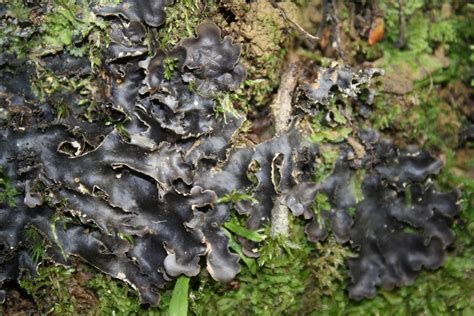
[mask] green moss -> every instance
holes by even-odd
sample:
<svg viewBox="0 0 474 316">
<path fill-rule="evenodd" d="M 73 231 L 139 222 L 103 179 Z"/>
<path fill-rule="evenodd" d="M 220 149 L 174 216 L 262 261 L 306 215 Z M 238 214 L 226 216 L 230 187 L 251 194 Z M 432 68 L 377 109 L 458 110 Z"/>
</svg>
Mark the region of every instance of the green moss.
<svg viewBox="0 0 474 316">
<path fill-rule="evenodd" d="M 152 308 L 141 305 L 135 290 L 131 289 L 130 286 L 123 282 L 101 274 L 96 274 L 92 279 L 87 282 L 87 287 L 95 292 L 99 301 L 97 311 L 97 315 L 166 315 L 165 311 L 167 310 L 171 297 L 171 291 L 162 291 L 161 303 L 159 308 Z"/>
<path fill-rule="evenodd" d="M 393 126 L 396 120 L 398 119 L 402 112 L 402 108 L 395 98 L 391 98 L 386 95 L 382 95 L 376 98 L 374 113 L 372 117 L 372 126 L 378 130 L 382 131 Z"/>
<path fill-rule="evenodd" d="M 239 117 L 246 116 L 248 104 L 244 100 L 242 94 L 242 89 L 238 89 L 237 91 L 227 92 L 220 92 L 214 96 L 215 104 L 214 111 L 215 115 L 219 115 L 223 116 L 225 122 L 227 122 L 227 114 L 231 112 L 233 116 Z"/>
<path fill-rule="evenodd" d="M 327 195 L 323 193 L 317 193 L 315 198 L 315 202 L 313 208 L 314 212 L 317 214 L 321 213 L 323 211 L 328 211 L 331 209 L 331 205 L 329 201 L 329 199 Z"/>
<path fill-rule="evenodd" d="M 257 202 L 253 196 L 251 194 L 234 190 L 233 191 L 223 196 L 218 199 L 218 203 L 235 203 L 241 201 L 246 201 Z"/>
<path fill-rule="evenodd" d="M 3 169 L 1 165 L 0 167 L 0 203 L 5 203 L 9 205 L 11 207 L 15 207 L 16 205 L 15 197 L 19 195 L 20 193 L 16 190 L 15 186 L 11 183 L 11 181 Z"/>
<path fill-rule="evenodd" d="M 336 105 L 334 100 L 332 104 L 328 105 L 325 109 L 313 117 L 311 126 L 312 130 L 312 134 L 310 136 L 310 140 L 318 144 L 325 143 L 339 143 L 345 140 L 353 130 L 349 125 L 347 118 L 352 116 L 350 112 L 350 106 L 345 105 L 343 110 Z M 329 123 L 326 118 L 329 116 L 333 118 Z"/>
<path fill-rule="evenodd" d="M 19 281 L 20 286 L 32 297 L 36 304 L 39 311 L 43 313 L 50 313 L 58 315 L 70 315 L 74 314 L 76 301 L 74 297 L 70 295 L 69 289 L 69 282 L 75 270 L 71 268 L 66 268 L 59 266 L 41 266 L 38 270 L 38 275 L 34 278 L 26 276 Z"/>
<path fill-rule="evenodd" d="M 440 47 L 446 50 L 448 54 L 453 53 L 459 47 L 467 48 L 468 39 L 473 33 L 473 23 L 467 14 L 463 14 L 467 10 L 467 5 L 458 4 L 458 5 L 446 3 L 444 7 L 439 3 L 431 3 L 419 0 L 415 1 L 403 2 L 403 15 L 406 21 L 406 46 L 402 51 L 394 46 L 398 40 L 400 29 L 398 11 L 398 2 L 390 0 L 381 1 L 380 6 L 384 13 L 385 26 L 385 41 L 375 46 L 383 47 L 383 59 L 378 61 L 378 64 L 384 67 L 389 71 L 398 71 L 401 64 L 407 64 L 416 74 L 419 68 L 425 68 L 425 73 L 434 71 L 430 65 L 426 65 L 426 61 L 419 60 L 423 54 L 432 54 L 434 50 Z M 414 80 L 420 80 L 419 76 L 411 76 Z M 370 55 L 374 48 L 367 50 Z M 458 10 L 460 14 L 455 11 Z"/>
<path fill-rule="evenodd" d="M 55 0 L 50 4 L 44 4 L 47 8 L 45 15 L 41 17 L 41 23 L 33 23 L 32 27 L 27 29 L 27 34 L 17 35 L 17 25 L 10 25 L 3 29 L 0 37 L 5 40 L 0 41 L 0 45 L 21 57 L 27 57 L 41 56 L 64 50 L 69 51 L 74 54 L 80 54 L 75 44 L 79 45 L 95 28 L 102 29 L 106 28 L 106 23 L 95 15 L 89 7 L 89 3 L 85 1 L 63 0 Z M 20 21 L 28 21 L 31 13 L 30 9 L 26 7 L 22 1 L 12 1 L 7 4 L 7 9 L 11 16 L 15 17 Z"/>
<path fill-rule="evenodd" d="M 339 149 L 336 147 L 324 145 L 323 144 L 321 152 L 321 157 L 317 159 L 316 170 L 314 180 L 315 182 L 320 183 L 330 175 L 334 169 L 339 153 Z"/>
<path fill-rule="evenodd" d="M 159 47 L 166 50 L 174 48 L 182 39 L 196 36 L 195 35 L 195 27 L 206 19 L 206 13 L 210 6 L 204 6 L 193 0 L 176 0 L 172 6 L 165 6 L 166 20 L 163 26 L 161 26 L 157 33 L 156 37 Z"/>
<path fill-rule="evenodd" d="M 291 228 L 292 232 L 289 240 L 266 239 L 261 245 L 259 250 L 261 255 L 258 261 L 259 267 L 255 275 L 244 265 L 242 271 L 230 285 L 217 283 L 204 276 L 199 279 L 191 294 L 191 310 L 194 315 L 220 315 L 224 314 L 235 315 L 249 314 L 256 315 L 295 315 L 315 309 L 319 306 L 320 296 L 331 294 L 332 283 L 341 278 L 340 268 L 348 254 L 347 250 L 339 246 L 332 240 L 315 246 L 307 241 L 303 231 L 303 224 L 299 221 L 292 219 Z"/>
<path fill-rule="evenodd" d="M 170 80 L 172 77 L 175 71 L 176 71 L 177 65 L 178 60 L 176 58 L 172 58 L 168 57 L 164 59 L 164 77 L 166 80 Z"/>
<path fill-rule="evenodd" d="M 434 98 L 430 98 L 427 100 L 422 102 L 419 108 L 418 120 L 416 122 L 412 130 L 412 139 L 422 141 L 426 148 L 438 148 L 449 147 L 454 148 L 458 143 L 458 137 L 460 129 L 460 120 L 452 109 L 448 105 L 441 103 Z"/>
<path fill-rule="evenodd" d="M 403 12 L 407 22 L 406 31 L 407 46 L 402 50 L 395 47 L 399 34 L 398 17 L 398 5 L 396 1 L 381 1 L 381 7 L 385 13 L 386 31 L 385 40 L 377 45 L 383 48 L 383 58 L 376 61 L 376 65 L 386 69 L 386 77 L 388 81 L 399 80 L 389 84 L 412 86 L 412 91 L 400 96 L 391 95 L 383 92 L 377 96 L 371 122 L 376 129 L 389 131 L 396 138 L 407 143 L 417 143 L 431 149 L 455 148 L 459 131 L 463 122 L 460 112 L 461 105 L 444 100 L 440 95 L 443 89 L 449 90 L 451 85 L 455 86 L 455 82 L 465 82 L 470 80 L 473 63 L 468 58 L 470 53 L 468 44 L 473 38 L 473 24 L 468 7 L 464 4 L 452 2 L 432 2 L 416 1 L 404 3 Z"/>
<path fill-rule="evenodd" d="M 41 235 L 36 229 L 32 227 L 28 227 L 23 232 L 25 239 L 25 245 L 31 257 L 35 263 L 40 263 L 45 255 L 46 247 L 44 239 Z"/>
</svg>

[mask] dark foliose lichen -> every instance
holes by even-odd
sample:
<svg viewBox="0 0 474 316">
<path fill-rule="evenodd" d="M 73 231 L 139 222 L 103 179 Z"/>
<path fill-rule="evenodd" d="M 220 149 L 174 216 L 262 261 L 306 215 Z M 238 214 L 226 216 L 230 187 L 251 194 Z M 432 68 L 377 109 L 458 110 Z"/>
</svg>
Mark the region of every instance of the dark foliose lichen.
<svg viewBox="0 0 474 316">
<path fill-rule="evenodd" d="M 378 287 L 392 288 L 411 283 L 422 268 L 435 269 L 441 265 L 446 249 L 453 241 L 454 235 L 450 228 L 453 218 L 458 215 L 458 192 L 440 193 L 430 181 L 440 168 L 440 163 L 427 153 L 416 148 L 399 149 L 390 142 L 379 140 L 376 133 L 360 132 L 365 154 L 354 153 L 354 148 L 343 142 L 334 172 L 322 182 L 314 182 L 314 175 L 322 149 L 304 137 L 299 125 L 306 112 L 314 114 L 330 100 L 335 90 L 354 97 L 360 85 L 368 82 L 377 70 L 355 71 L 347 67 L 321 68 L 317 78 L 306 75 L 300 79 L 294 106 L 295 118 L 287 131 L 253 147 L 235 148 L 231 140 L 245 120 L 232 112 L 216 116 L 217 95 L 237 88 L 245 78 L 245 68 L 239 63 L 240 47 L 211 23 L 203 23 L 196 28 L 197 37 L 182 40 L 178 46 L 168 51 L 152 48 L 148 35 L 163 23 L 165 1 L 137 1 L 126 0 L 114 8 L 96 8 L 98 14 L 109 16 L 111 26 L 110 45 L 104 51 L 101 71 L 106 89 L 100 92 L 100 106 L 110 113 L 111 121 L 107 125 L 99 120 L 86 120 L 80 114 L 63 117 L 54 116 L 50 108 L 34 96 L 25 85 L 32 70 L 26 67 L 14 67 L 15 57 L 2 53 L 0 61 L 0 78 L 9 79 L 0 83 L 0 98 L 7 100 L 6 120 L 1 120 L 0 163 L 6 175 L 21 194 L 14 197 L 14 203 L 0 202 L 0 283 L 17 279 L 27 271 L 34 276 L 38 265 L 27 250 L 25 228 L 34 228 L 47 241 L 46 254 L 52 261 L 65 265 L 72 264 L 71 258 L 77 257 L 115 278 L 126 281 L 139 292 L 142 304 L 159 305 L 159 290 L 179 275 L 196 276 L 200 273 L 202 257 L 212 279 L 225 282 L 232 280 L 240 271 L 239 255 L 229 250 L 229 237 L 222 228 L 235 208 L 240 215 L 247 216 L 247 228 L 254 231 L 268 225 L 277 202 L 308 222 L 306 232 L 311 242 L 325 239 L 330 229 L 338 242 L 350 244 L 359 255 L 348 262 L 350 278 L 349 293 L 355 299 L 374 296 Z M 60 62 L 66 65 L 57 71 L 69 73 L 81 71 L 80 59 L 67 55 L 42 58 L 53 69 Z M 356 170 L 366 169 L 362 187 L 363 200 L 359 201 L 349 183 Z M 312 206 L 318 194 L 327 195 L 330 207 L 319 215 L 312 211 Z M 239 239 L 246 256 L 259 256 L 257 241 L 243 238 Z M 221 198 L 236 191 L 248 193 L 252 198 L 232 203 Z M 72 94 L 61 100 L 74 104 L 77 100 Z M 360 163 L 353 163 L 356 155 Z"/>
</svg>

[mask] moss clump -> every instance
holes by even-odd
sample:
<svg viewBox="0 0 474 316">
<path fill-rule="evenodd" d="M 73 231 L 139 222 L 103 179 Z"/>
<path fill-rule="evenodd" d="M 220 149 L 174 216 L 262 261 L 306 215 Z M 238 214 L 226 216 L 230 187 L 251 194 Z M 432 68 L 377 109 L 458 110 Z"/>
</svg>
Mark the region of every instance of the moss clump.
<svg viewBox="0 0 474 316">
<path fill-rule="evenodd" d="M 11 207 L 15 207 L 16 203 L 15 198 L 19 193 L 1 166 L 0 167 L 0 203 L 5 203 L 9 205 Z"/>
<path fill-rule="evenodd" d="M 375 105 L 375 110 L 371 117 L 374 127 L 385 132 L 396 133 L 396 137 L 400 143 L 415 143 L 433 150 L 440 150 L 446 148 L 455 148 L 458 143 L 459 134 L 461 130 L 464 119 L 460 110 L 454 106 L 449 101 L 432 94 L 428 91 L 424 90 L 410 96 L 399 96 L 383 94 L 377 97 Z"/>
<path fill-rule="evenodd" d="M 104 20 L 96 16 L 92 11 L 89 3 L 85 1 L 63 0 L 55 0 L 49 3 L 44 1 L 41 4 L 41 10 L 33 10 L 33 7 L 28 6 L 22 1 L 15 0 L 8 3 L 6 7 L 8 16 L 18 22 L 6 25 L 0 32 L 0 38 L 2 38 L 0 45 L 4 50 L 12 53 L 16 53 L 19 57 L 25 57 L 29 56 L 31 58 L 59 52 L 65 50 L 75 56 L 83 56 L 91 51 L 90 45 L 94 45 L 99 49 L 104 43 L 100 42 L 94 42 L 92 33 L 99 29 L 105 29 L 107 25 Z M 20 33 L 18 23 L 27 23 L 31 26 L 23 29 L 27 31 Z M 91 63 L 98 60 L 95 58 L 91 58 Z"/>
<path fill-rule="evenodd" d="M 156 35 L 157 45 L 159 47 L 166 50 L 174 47 L 184 38 L 194 37 L 194 31 L 197 25 L 202 22 L 207 18 L 209 10 L 212 5 L 206 6 L 194 0 L 177 0 L 173 5 L 165 7 L 166 19 L 165 23 L 158 31 Z"/>
<path fill-rule="evenodd" d="M 292 232 L 289 240 L 282 240 L 266 239 L 259 250 L 261 254 L 256 271 L 251 271 L 247 266 L 243 266 L 241 272 L 235 280 L 229 284 L 220 284 L 213 281 L 209 277 L 202 277 L 196 281 L 190 296 L 191 302 L 191 311 L 197 315 L 219 315 L 223 314 L 236 315 L 248 314 L 263 315 L 270 315 L 279 314 L 290 315 L 299 314 L 314 310 L 319 307 L 321 297 L 332 293 L 333 283 L 342 278 L 341 267 L 349 254 L 348 250 L 332 240 L 315 245 L 308 242 L 304 234 L 302 222 L 291 224 Z"/>
<path fill-rule="evenodd" d="M 165 312 L 168 308 L 171 297 L 171 291 L 163 291 L 161 297 L 160 308 L 151 308 L 141 305 L 135 291 L 127 284 L 123 282 L 101 274 L 96 274 L 93 278 L 88 281 L 86 285 L 88 288 L 95 292 L 98 299 L 98 304 L 96 312 L 99 315 L 155 315 L 166 314 Z"/>
<path fill-rule="evenodd" d="M 462 100 L 455 102 L 452 93 L 442 92 L 458 90 L 459 82 L 468 82 L 471 75 L 472 64 L 469 60 L 469 49 L 468 44 L 474 36 L 472 25 L 472 12 L 467 4 L 446 2 L 442 4 L 437 2 L 429 3 L 422 1 L 413 1 L 402 6 L 402 13 L 406 23 L 406 47 L 400 49 L 396 47 L 400 33 L 398 4 L 393 1 L 381 1 L 381 8 L 384 13 L 386 28 L 385 40 L 377 45 L 383 50 L 383 56 L 376 61 L 375 65 L 385 68 L 387 74 L 382 77 L 382 93 L 376 97 L 375 110 L 370 119 L 374 127 L 396 134 L 396 138 L 405 143 L 417 143 L 431 149 L 454 148 L 457 143 L 458 134 L 463 123 L 462 113 L 465 106 Z"/>
<path fill-rule="evenodd" d="M 60 266 L 44 265 L 39 267 L 37 276 L 33 278 L 27 276 L 23 276 L 19 283 L 33 299 L 39 312 L 43 314 L 50 313 L 56 315 L 91 314 L 95 311 L 97 301 L 93 293 L 83 286 L 87 276 L 82 272 L 73 268 L 67 268 Z"/>
</svg>

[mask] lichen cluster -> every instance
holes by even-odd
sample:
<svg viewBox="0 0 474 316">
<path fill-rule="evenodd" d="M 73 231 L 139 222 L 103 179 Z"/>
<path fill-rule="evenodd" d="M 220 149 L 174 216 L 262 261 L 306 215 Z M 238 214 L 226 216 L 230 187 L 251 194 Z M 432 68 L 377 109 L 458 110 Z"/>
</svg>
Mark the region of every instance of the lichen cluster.
<svg viewBox="0 0 474 316">
<path fill-rule="evenodd" d="M 61 49 L 75 41 L 65 42 L 46 55 L 37 56 L 34 64 L 26 64 L 16 50 L 0 54 L 0 99 L 7 105 L 0 118 L 2 133 L 0 140 L 1 187 L 7 197 L 0 200 L 0 284 L 38 273 L 40 258 L 45 257 L 56 264 L 71 266 L 79 260 L 131 285 L 139 294 L 141 303 L 158 306 L 161 291 L 181 275 L 193 278 L 203 272 L 218 282 L 232 282 L 241 270 L 241 263 L 253 273 L 257 272 L 254 257 L 262 264 L 271 264 L 273 254 L 269 247 L 296 249 L 297 256 L 308 257 L 307 251 L 280 239 L 289 235 L 261 234 L 276 224 L 275 215 L 286 217 L 290 213 L 303 225 L 307 240 L 318 244 L 327 240 L 342 254 L 345 246 L 354 254 L 347 260 L 349 297 L 356 300 L 375 297 L 380 288 L 388 290 L 412 284 L 422 269 L 434 270 L 441 266 L 455 238 L 452 226 L 460 211 L 460 191 L 441 192 L 433 182 L 441 168 L 441 161 L 416 146 L 399 147 L 368 126 L 340 129 L 334 132 L 330 127 L 350 124 L 343 105 L 334 103 L 336 99 L 359 98 L 376 75 L 384 72 L 375 68 L 355 69 L 335 62 L 323 68 L 310 63 L 294 77 L 296 89 L 290 93 L 291 111 L 285 115 L 287 126 L 265 141 L 251 145 L 234 142 L 245 125 L 245 117 L 230 106 L 222 108 L 221 100 L 243 85 L 247 72 L 241 61 L 242 47 L 211 22 L 200 23 L 195 30 L 196 37 L 182 39 L 175 45 L 158 43 L 155 38 L 166 19 L 166 1 L 125 0 L 114 6 L 97 4 L 84 10 L 97 26 L 86 25 L 76 36 L 83 37 L 106 33 L 108 45 L 102 48 L 88 47 L 90 56 L 100 56 L 100 61 L 90 64 L 74 52 Z M 85 78 L 100 76 L 99 90 L 80 85 L 63 93 L 43 95 L 29 85 L 39 69 L 47 69 L 53 79 L 73 74 Z M 291 267 L 290 260 L 267 270 L 284 279 L 282 270 Z M 78 107 L 84 94 L 94 97 L 94 106 Z M 324 121 L 312 135 L 307 132 L 310 120 Z M 307 288 L 324 288 L 295 281 L 292 286 L 300 292 Z M 2 15 L 3 30 L 11 30 L 4 22 L 12 17 Z M 44 251 L 30 251 L 35 244 L 43 245 Z M 341 266 L 337 258 L 327 260 Z M 32 290 L 36 284 L 23 283 Z M 314 175 L 324 169 L 324 177 Z M 326 141 L 334 143 L 328 151 Z M 335 165 L 328 168 L 326 159 Z"/>
</svg>

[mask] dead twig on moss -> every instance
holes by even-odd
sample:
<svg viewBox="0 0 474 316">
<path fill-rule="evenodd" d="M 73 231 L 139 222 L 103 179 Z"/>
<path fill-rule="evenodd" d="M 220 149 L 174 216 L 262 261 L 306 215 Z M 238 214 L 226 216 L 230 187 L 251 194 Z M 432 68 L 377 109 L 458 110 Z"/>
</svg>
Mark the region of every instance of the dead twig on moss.
<svg viewBox="0 0 474 316">
<path fill-rule="evenodd" d="M 399 35 L 398 39 L 396 43 L 396 47 L 400 49 L 404 48 L 406 45 L 406 20 L 403 14 L 403 4 L 402 0 L 398 0 L 398 9 L 399 29 Z"/>
<path fill-rule="evenodd" d="M 293 58 L 289 56 L 290 62 L 289 66 L 285 71 L 282 76 L 281 82 L 276 96 L 271 105 L 272 114 L 274 118 L 276 134 L 280 135 L 288 130 L 291 120 L 292 102 L 293 92 L 296 88 L 301 69 L 296 62 L 291 62 Z M 287 237 L 289 233 L 288 207 L 284 203 L 281 196 L 276 199 L 273 209 L 271 212 L 271 235 L 274 239 L 280 236 Z"/>
<path fill-rule="evenodd" d="M 289 17 L 285 10 L 278 5 L 275 0 L 269 0 L 271 5 L 275 8 L 278 9 L 282 17 L 287 21 L 297 30 L 307 39 L 313 44 L 317 42 L 320 38 L 311 34 L 295 21 Z"/>
<path fill-rule="evenodd" d="M 338 17 L 336 0 L 332 0 L 332 11 L 331 18 L 333 22 L 333 43 L 334 43 L 336 47 L 335 47 L 339 55 L 339 57 L 345 61 L 347 60 L 346 55 L 342 46 L 340 38 L 340 25 L 341 23 Z"/>
</svg>

